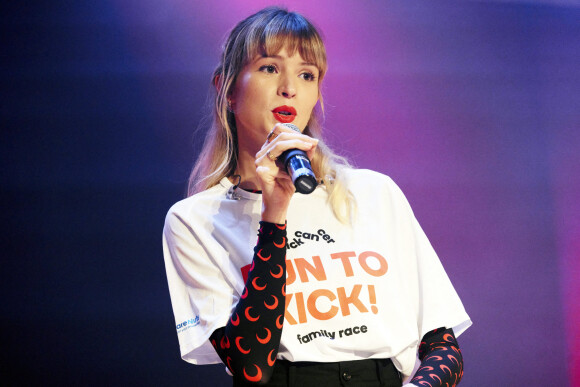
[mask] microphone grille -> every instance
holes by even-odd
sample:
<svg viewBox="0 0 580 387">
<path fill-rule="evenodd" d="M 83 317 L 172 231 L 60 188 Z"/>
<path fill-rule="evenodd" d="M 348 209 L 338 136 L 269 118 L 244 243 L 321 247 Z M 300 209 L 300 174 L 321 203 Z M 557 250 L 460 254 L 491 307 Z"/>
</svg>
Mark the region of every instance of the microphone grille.
<svg viewBox="0 0 580 387">
<path fill-rule="evenodd" d="M 291 123 L 284 123 L 281 125 L 285 125 L 284 126 L 289 128 L 297 132 L 301 133 L 300 129 L 295 125 Z"/>
</svg>

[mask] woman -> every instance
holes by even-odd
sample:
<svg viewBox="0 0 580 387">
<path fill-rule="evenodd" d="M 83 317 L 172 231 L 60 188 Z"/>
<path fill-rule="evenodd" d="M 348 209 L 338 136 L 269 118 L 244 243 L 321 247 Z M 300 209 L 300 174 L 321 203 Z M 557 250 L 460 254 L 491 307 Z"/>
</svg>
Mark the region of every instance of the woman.
<svg viewBox="0 0 580 387">
<path fill-rule="evenodd" d="M 213 125 L 190 178 L 189 197 L 175 204 L 168 213 L 164 233 L 164 255 L 182 358 L 197 365 L 222 361 L 233 376 L 234 386 L 255 384 L 276 386 L 311 385 L 398 386 L 413 373 L 417 355 L 421 365 L 410 382 L 417 386 L 456 385 L 462 376 L 463 362 L 455 337 L 472 323 L 401 191 L 388 177 L 372 171 L 354 169 L 323 145 L 317 114 L 322 105 L 320 87 L 327 68 L 325 49 L 317 30 L 301 15 L 278 8 L 267 8 L 243 20 L 231 31 L 212 81 L 216 91 Z M 320 183 L 310 195 L 296 194 L 294 184 L 279 159 L 289 149 L 304 150 Z M 295 131 L 288 123 L 295 125 L 301 132 Z"/>
</svg>

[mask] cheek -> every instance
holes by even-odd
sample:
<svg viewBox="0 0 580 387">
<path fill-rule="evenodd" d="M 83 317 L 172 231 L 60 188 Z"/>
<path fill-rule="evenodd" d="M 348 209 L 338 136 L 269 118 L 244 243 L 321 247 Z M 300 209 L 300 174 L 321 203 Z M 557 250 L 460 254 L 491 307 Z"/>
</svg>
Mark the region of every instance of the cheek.
<svg viewBox="0 0 580 387">
<path fill-rule="evenodd" d="M 314 97 L 309 98 L 309 100 L 305 102 L 304 107 L 305 111 L 309 111 L 310 112 L 309 116 L 311 115 L 318 101 L 318 93 L 316 93 Z"/>
<path fill-rule="evenodd" d="M 320 91 L 318 85 L 314 86 L 313 86 L 309 92 L 310 99 L 309 100 L 310 105 L 313 110 L 314 108 L 318 102 L 320 95 Z"/>
<path fill-rule="evenodd" d="M 268 91 L 267 86 L 259 83 L 254 80 L 250 80 L 241 86 L 239 91 L 237 95 L 238 97 L 237 101 L 247 106 L 255 109 L 264 105 L 267 101 L 267 97 Z"/>
<path fill-rule="evenodd" d="M 243 72 L 239 74 L 239 75 L 235 85 L 234 90 L 232 94 L 233 99 L 237 102 L 242 102 L 250 96 L 255 92 L 256 85 L 256 81 L 254 78 L 252 73 L 248 72 Z"/>
</svg>

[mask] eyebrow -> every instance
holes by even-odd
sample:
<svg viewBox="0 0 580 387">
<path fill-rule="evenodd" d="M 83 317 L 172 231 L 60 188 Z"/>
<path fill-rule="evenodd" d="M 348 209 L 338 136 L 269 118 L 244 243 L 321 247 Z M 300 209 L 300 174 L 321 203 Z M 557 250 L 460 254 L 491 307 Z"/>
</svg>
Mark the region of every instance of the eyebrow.
<svg viewBox="0 0 580 387">
<path fill-rule="evenodd" d="M 269 55 L 263 54 L 259 56 L 259 59 L 266 58 L 272 58 L 281 60 L 285 59 L 282 56 L 278 55 Z M 313 66 L 317 68 L 319 67 L 315 64 L 310 62 L 303 62 L 299 64 L 303 66 Z"/>
</svg>

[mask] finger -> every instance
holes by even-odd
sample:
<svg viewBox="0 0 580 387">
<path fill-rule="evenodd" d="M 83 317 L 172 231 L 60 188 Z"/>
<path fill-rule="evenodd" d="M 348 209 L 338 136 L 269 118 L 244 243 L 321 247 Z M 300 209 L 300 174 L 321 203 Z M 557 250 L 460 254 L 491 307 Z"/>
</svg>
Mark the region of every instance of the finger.
<svg viewBox="0 0 580 387">
<path fill-rule="evenodd" d="M 270 149 L 269 145 L 277 142 L 278 141 L 285 141 L 289 139 L 295 138 L 299 138 L 302 136 L 297 132 L 291 131 L 286 131 L 279 129 L 278 130 L 276 126 L 267 136 L 266 140 L 260 149 L 266 149 L 266 148 Z"/>
<path fill-rule="evenodd" d="M 307 151 L 307 156 L 310 161 L 314 160 L 316 157 L 317 149 L 318 149 L 317 145 L 314 145 L 311 149 Z"/>
<path fill-rule="evenodd" d="M 305 134 L 301 131 L 298 131 L 291 128 L 282 123 L 278 123 L 276 124 L 275 124 L 272 130 L 269 134 L 269 142 L 271 142 L 277 137 L 284 133 L 287 133 L 297 135 L 305 140 L 305 141 L 314 140 L 313 138 Z"/>
<path fill-rule="evenodd" d="M 259 179 L 261 188 L 263 191 L 267 186 L 272 188 L 277 185 L 281 186 L 285 191 L 290 186 L 294 186 L 291 177 L 283 170 L 279 168 L 272 168 L 264 165 L 260 165 L 256 167 L 256 173 Z"/>
<path fill-rule="evenodd" d="M 300 133 L 302 133 L 302 131 L 297 131 L 290 127 L 285 124 L 281 123 L 276 123 L 273 130 L 277 130 L 275 131 L 279 134 L 283 132 Z"/>
<path fill-rule="evenodd" d="M 271 142 L 280 134 L 284 132 L 293 133 L 300 133 L 288 127 L 281 123 L 277 123 L 269 133 L 267 136 L 266 143 L 270 143 Z"/>
<path fill-rule="evenodd" d="M 274 127 L 270 132 L 267 137 L 266 141 L 266 145 L 267 144 L 273 141 L 279 134 L 279 132 L 275 130 L 278 128 Z"/>
<path fill-rule="evenodd" d="M 305 141 L 300 138 L 287 138 L 283 140 L 281 134 L 278 138 L 271 143 L 264 146 L 262 148 L 256 155 L 256 159 L 262 158 L 265 156 L 271 161 L 275 161 L 274 159 L 278 158 L 286 151 L 290 149 L 298 149 L 302 150 L 306 152 L 310 150 L 316 146 L 318 140 L 310 141 Z"/>
<path fill-rule="evenodd" d="M 267 158 L 274 162 L 278 160 L 277 159 L 278 157 L 272 154 L 271 151 L 267 151 L 266 154 Z"/>
<path fill-rule="evenodd" d="M 256 154 L 255 165 L 257 167 L 264 166 L 268 168 L 279 168 L 278 159 L 279 155 L 273 150 L 262 150 Z"/>
</svg>

